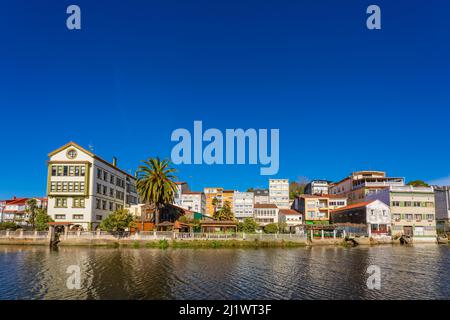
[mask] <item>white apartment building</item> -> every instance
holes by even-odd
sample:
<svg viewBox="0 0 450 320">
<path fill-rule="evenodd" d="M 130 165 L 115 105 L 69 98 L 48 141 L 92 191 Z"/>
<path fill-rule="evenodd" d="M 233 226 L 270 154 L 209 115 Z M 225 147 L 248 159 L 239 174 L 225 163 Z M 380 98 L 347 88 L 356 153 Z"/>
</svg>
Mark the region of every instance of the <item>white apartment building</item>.
<svg viewBox="0 0 450 320">
<path fill-rule="evenodd" d="M 185 191 L 181 196 L 181 203 L 180 207 L 195 212 L 206 214 L 206 197 L 204 193 L 202 192 L 197 192 Z"/>
<path fill-rule="evenodd" d="M 255 204 L 254 207 L 254 219 L 260 226 L 264 226 L 271 223 L 278 223 L 279 219 L 279 208 L 274 204 Z"/>
<path fill-rule="evenodd" d="M 252 192 L 243 192 L 235 191 L 233 195 L 233 201 L 234 215 L 237 220 L 242 221 L 246 218 L 250 218 L 253 217 L 254 209 L 254 193 Z"/>
<path fill-rule="evenodd" d="M 254 197 L 254 204 L 266 204 L 270 203 L 269 194 L 269 190 L 267 189 L 256 189 L 253 191 Z"/>
<path fill-rule="evenodd" d="M 117 167 L 117 161 L 114 157 L 112 164 L 106 161 L 72 141 L 49 154 L 48 169 L 48 185 L 47 189 L 48 201 L 48 213 L 56 224 L 69 228 L 95 229 L 107 215 L 116 210 L 129 207 L 138 203 L 138 195 L 136 189 L 136 178 Z"/>
<path fill-rule="evenodd" d="M 271 204 L 275 204 L 278 208 L 283 209 L 290 209 L 289 194 L 289 179 L 269 179 L 269 200 Z"/>
<path fill-rule="evenodd" d="M 329 190 L 329 181 L 325 180 L 314 180 L 310 182 L 305 186 L 304 194 L 316 195 L 319 195 L 328 194 Z"/>
<path fill-rule="evenodd" d="M 180 206 L 182 205 L 182 194 L 189 192 L 189 187 L 187 183 L 185 182 L 175 182 L 176 186 L 176 191 L 174 197 L 174 204 Z"/>
</svg>

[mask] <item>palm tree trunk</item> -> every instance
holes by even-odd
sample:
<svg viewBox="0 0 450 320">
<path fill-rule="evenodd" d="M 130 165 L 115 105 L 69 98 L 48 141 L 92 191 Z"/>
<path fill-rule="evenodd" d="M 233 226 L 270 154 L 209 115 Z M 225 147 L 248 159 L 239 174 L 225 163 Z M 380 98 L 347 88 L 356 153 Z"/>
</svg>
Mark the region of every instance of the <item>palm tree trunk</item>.
<svg viewBox="0 0 450 320">
<path fill-rule="evenodd" d="M 159 216 L 159 206 L 155 205 L 155 226 L 157 229 L 157 225 L 159 224 L 160 217 Z"/>
</svg>

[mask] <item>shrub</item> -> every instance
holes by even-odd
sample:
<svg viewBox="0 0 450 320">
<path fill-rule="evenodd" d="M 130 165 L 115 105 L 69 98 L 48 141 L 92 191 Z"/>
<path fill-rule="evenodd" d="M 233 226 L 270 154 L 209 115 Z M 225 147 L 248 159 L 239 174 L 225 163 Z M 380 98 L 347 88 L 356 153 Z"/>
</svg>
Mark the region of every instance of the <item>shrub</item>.
<svg viewBox="0 0 450 320">
<path fill-rule="evenodd" d="M 274 234 L 272 233 L 277 233 L 278 231 L 278 224 L 274 223 L 269 223 L 271 224 L 267 224 L 264 228 L 264 232 L 267 233 Z"/>
<path fill-rule="evenodd" d="M 163 239 L 159 241 L 159 248 L 162 249 L 167 249 L 169 247 L 169 243 L 168 240 L 164 239 Z"/>
</svg>

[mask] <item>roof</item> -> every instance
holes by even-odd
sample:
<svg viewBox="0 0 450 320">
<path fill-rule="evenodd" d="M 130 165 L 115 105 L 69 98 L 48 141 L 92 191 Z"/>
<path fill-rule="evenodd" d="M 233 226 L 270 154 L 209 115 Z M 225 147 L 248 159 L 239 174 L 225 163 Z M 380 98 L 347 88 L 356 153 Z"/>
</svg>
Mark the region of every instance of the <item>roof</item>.
<svg viewBox="0 0 450 320">
<path fill-rule="evenodd" d="M 90 156 L 99 161 L 100 161 L 114 169 L 132 178 L 132 179 L 136 179 L 134 176 L 121 169 L 109 162 L 82 147 L 78 144 L 72 141 L 70 141 L 70 142 L 59 148 L 49 153 L 48 156 L 49 158 L 58 153 L 70 147 L 74 147 L 79 149 Z"/>
<path fill-rule="evenodd" d="M 7 205 L 22 205 L 26 204 L 26 203 L 29 198 L 16 198 L 18 199 L 11 200 L 7 200 L 6 206 Z"/>
<path fill-rule="evenodd" d="M 254 203 L 254 208 L 276 208 L 274 209 L 279 208 L 274 204 L 262 204 L 256 203 L 255 205 Z"/>
<path fill-rule="evenodd" d="M 203 192 L 191 191 L 187 191 L 189 192 L 184 192 L 183 195 L 185 194 L 190 195 L 199 195 L 204 194 Z"/>
<path fill-rule="evenodd" d="M 279 213 L 285 215 L 300 215 L 301 213 L 295 210 L 291 209 L 280 209 Z"/>
<path fill-rule="evenodd" d="M 306 194 L 302 194 L 297 197 L 310 198 L 320 198 L 337 199 L 347 199 L 347 197 L 343 195 L 338 195 L 328 194 L 318 195 L 316 194 L 312 195 Z"/>
<path fill-rule="evenodd" d="M 362 202 L 353 204 L 343 207 L 333 210 L 331 210 L 331 212 L 335 212 L 344 211 L 348 210 L 353 209 L 364 207 L 370 204 L 376 200 L 371 200 L 373 201 Z"/>
</svg>

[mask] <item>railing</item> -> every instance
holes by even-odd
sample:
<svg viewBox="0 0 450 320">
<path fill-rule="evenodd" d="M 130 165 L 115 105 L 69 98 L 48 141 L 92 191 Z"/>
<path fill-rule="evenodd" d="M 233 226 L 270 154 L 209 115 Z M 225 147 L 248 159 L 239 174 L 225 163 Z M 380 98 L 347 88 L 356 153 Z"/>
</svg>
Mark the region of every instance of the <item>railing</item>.
<svg viewBox="0 0 450 320">
<path fill-rule="evenodd" d="M 275 234 L 253 233 L 203 233 L 199 232 L 195 233 L 164 231 L 149 231 L 132 234 L 129 232 L 116 232 L 94 231 L 71 231 L 59 234 L 59 241 L 70 240 L 131 240 L 168 240 L 172 239 L 177 240 L 245 240 L 249 241 L 253 240 L 268 241 L 306 241 L 306 234 L 302 233 L 292 234 Z M 42 240 L 49 239 L 49 231 L 26 231 L 18 230 L 16 231 L 0 231 L 0 239 L 13 239 Z"/>
</svg>

